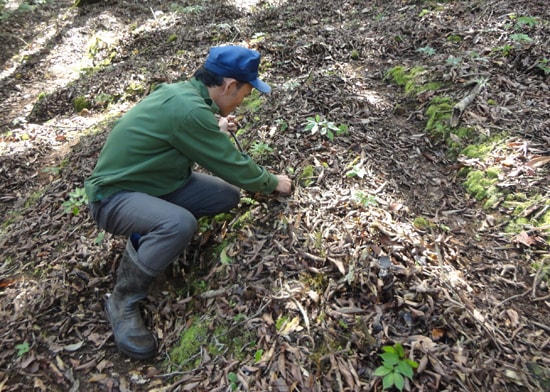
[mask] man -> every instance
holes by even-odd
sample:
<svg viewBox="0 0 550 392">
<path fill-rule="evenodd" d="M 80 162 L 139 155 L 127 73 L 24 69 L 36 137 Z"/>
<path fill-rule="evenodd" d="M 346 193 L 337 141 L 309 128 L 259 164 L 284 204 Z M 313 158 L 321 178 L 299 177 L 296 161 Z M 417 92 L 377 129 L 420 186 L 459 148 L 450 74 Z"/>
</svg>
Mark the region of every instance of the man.
<svg viewBox="0 0 550 392">
<path fill-rule="evenodd" d="M 152 333 L 146 328 L 139 311 L 138 302 L 146 297 L 150 285 L 187 246 L 197 229 L 197 218 L 204 216 L 212 216 L 236 207 L 240 198 L 240 188 L 253 192 L 289 194 L 291 190 L 291 180 L 285 175 L 275 175 L 258 165 L 247 155 L 238 151 L 222 129 L 232 125 L 217 119 L 216 115 L 228 116 L 254 88 L 268 94 L 272 88 L 258 78 L 260 53 L 240 46 L 212 47 L 205 63 L 189 81 L 161 85 L 117 121 L 108 137 L 92 174 L 85 182 L 91 213 L 99 227 L 111 233 L 128 237 L 126 248 L 118 269 L 114 291 L 105 304 L 105 312 L 113 330 L 115 341 L 120 351 L 133 358 L 144 359 L 153 357 L 156 352 L 156 342 Z M 216 176 L 193 172 L 192 167 L 196 163 Z"/>
</svg>

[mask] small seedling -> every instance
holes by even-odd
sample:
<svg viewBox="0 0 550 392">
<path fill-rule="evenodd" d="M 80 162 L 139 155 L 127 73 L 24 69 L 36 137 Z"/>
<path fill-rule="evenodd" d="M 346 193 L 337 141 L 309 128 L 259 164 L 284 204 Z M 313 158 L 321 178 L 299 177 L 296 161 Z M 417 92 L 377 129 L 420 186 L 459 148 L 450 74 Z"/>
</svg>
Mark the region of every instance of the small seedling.
<svg viewBox="0 0 550 392">
<path fill-rule="evenodd" d="M 550 75 L 550 60 L 546 58 L 543 59 L 538 61 L 537 68 L 541 69 L 544 73 L 546 75 Z"/>
<path fill-rule="evenodd" d="M 227 376 L 228 380 L 230 383 L 231 390 L 234 391 L 237 389 L 238 385 L 239 382 L 238 377 L 234 372 L 229 372 Z"/>
<path fill-rule="evenodd" d="M 255 141 L 252 145 L 249 151 L 252 156 L 257 159 L 261 158 L 268 154 L 272 152 L 273 150 L 269 145 L 263 142 L 259 141 Z"/>
<path fill-rule="evenodd" d="M 346 124 L 342 124 L 338 126 L 334 123 L 322 118 L 320 115 L 315 115 L 315 117 L 307 117 L 306 121 L 305 131 L 309 131 L 313 134 L 319 133 L 320 135 L 327 136 L 328 139 L 332 141 L 334 138 L 334 131 L 338 137 L 349 130 Z"/>
<path fill-rule="evenodd" d="M 392 346 L 382 346 L 384 353 L 379 355 L 383 359 L 383 364 L 375 370 L 374 375 L 383 378 L 383 388 L 387 389 L 394 386 L 401 392 L 403 389 L 406 377 L 412 380 L 413 376 L 413 369 L 418 367 L 418 363 L 405 357 L 405 351 L 403 347 L 400 343 L 396 343 Z"/>
<path fill-rule="evenodd" d="M 433 48 L 429 46 L 425 46 L 427 47 L 422 47 L 415 50 L 418 52 L 424 54 L 428 56 L 431 56 L 436 54 L 436 50 Z"/>
<path fill-rule="evenodd" d="M 518 33 L 516 34 L 511 34 L 510 37 L 513 41 L 518 43 L 521 44 L 530 43 L 534 40 L 526 34 L 522 33 Z"/>
<path fill-rule="evenodd" d="M 24 355 L 30 351 L 30 347 L 28 342 L 24 342 L 15 346 L 15 347 L 17 350 L 17 356 L 20 357 Z"/>
<path fill-rule="evenodd" d="M 75 216 L 79 214 L 80 208 L 88 203 L 88 199 L 84 188 L 76 188 L 75 190 L 69 193 L 69 200 L 65 201 L 62 205 L 66 213 L 72 212 Z"/>
</svg>

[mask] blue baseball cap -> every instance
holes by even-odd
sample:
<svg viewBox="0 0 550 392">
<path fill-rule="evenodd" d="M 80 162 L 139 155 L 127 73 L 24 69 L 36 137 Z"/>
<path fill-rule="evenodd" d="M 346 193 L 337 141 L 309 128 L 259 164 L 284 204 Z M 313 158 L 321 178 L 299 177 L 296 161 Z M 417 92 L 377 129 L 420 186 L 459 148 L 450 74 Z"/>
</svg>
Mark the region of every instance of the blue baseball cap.
<svg viewBox="0 0 550 392">
<path fill-rule="evenodd" d="M 258 79 L 258 70 L 260 62 L 260 53 L 254 50 L 239 46 L 219 46 L 210 48 L 209 54 L 204 65 L 205 68 L 210 71 L 222 76 L 235 79 L 242 82 L 247 82 L 262 93 L 268 93 L 272 90 L 268 84 Z"/>
</svg>

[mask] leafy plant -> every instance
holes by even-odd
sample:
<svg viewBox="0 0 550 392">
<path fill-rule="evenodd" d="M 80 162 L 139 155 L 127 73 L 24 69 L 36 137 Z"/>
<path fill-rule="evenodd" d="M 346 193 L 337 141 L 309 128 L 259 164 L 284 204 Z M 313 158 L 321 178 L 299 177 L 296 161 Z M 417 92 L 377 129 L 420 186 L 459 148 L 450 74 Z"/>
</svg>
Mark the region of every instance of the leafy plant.
<svg viewBox="0 0 550 392">
<path fill-rule="evenodd" d="M 429 46 L 424 46 L 426 47 L 422 47 L 415 50 L 418 52 L 427 55 L 427 56 L 431 56 L 436 54 L 436 50 L 433 48 Z"/>
<path fill-rule="evenodd" d="M 541 69 L 544 73 L 545 75 L 549 75 L 550 73 L 550 60 L 546 58 L 543 59 L 538 61 L 537 66 L 537 68 Z"/>
<path fill-rule="evenodd" d="M 261 359 L 263 355 L 264 351 L 263 349 L 258 349 L 255 353 L 254 358 L 256 363 L 260 362 Z"/>
<path fill-rule="evenodd" d="M 24 342 L 15 346 L 15 347 L 17 350 L 17 356 L 20 357 L 29 352 L 30 351 L 30 347 L 28 342 Z"/>
<path fill-rule="evenodd" d="M 362 205 L 366 207 L 371 206 L 378 206 L 378 203 L 379 204 L 374 195 L 369 195 L 362 191 L 359 191 L 354 194 L 354 201 L 357 203 Z"/>
<path fill-rule="evenodd" d="M 512 40 L 516 42 L 521 44 L 526 43 L 530 43 L 534 40 L 526 34 L 522 33 L 518 33 L 516 34 L 511 34 L 510 37 Z"/>
<path fill-rule="evenodd" d="M 375 370 L 374 375 L 383 378 L 383 387 L 385 390 L 394 386 L 400 391 L 402 391 L 405 383 L 405 377 L 412 380 L 414 371 L 413 369 L 418 367 L 418 363 L 405 357 L 405 351 L 403 347 L 400 343 L 396 343 L 392 346 L 382 346 L 384 353 L 378 355 L 383 359 L 383 364 Z"/>
<path fill-rule="evenodd" d="M 537 25 L 538 24 L 538 20 L 534 17 L 528 16 L 518 16 L 516 20 L 516 28 L 519 28 L 523 26 L 533 27 Z"/>
<path fill-rule="evenodd" d="M 338 137 L 349 130 L 346 124 L 342 124 L 338 126 L 334 123 L 322 118 L 320 115 L 315 115 L 315 117 L 306 117 L 306 122 L 305 131 L 309 131 L 313 134 L 319 133 L 320 135 L 327 136 L 328 139 L 332 141 L 334 138 L 334 131 Z"/>
<path fill-rule="evenodd" d="M 79 214 L 80 208 L 88 203 L 88 199 L 84 188 L 76 188 L 75 190 L 69 193 L 69 200 L 65 201 L 62 205 L 66 213 L 72 212 L 75 216 Z"/>
<path fill-rule="evenodd" d="M 263 142 L 259 141 L 255 141 L 252 145 L 249 151 L 254 158 L 260 158 L 273 151 L 273 149 L 267 144 Z"/>
<path fill-rule="evenodd" d="M 234 391 L 237 389 L 238 385 L 239 382 L 238 377 L 234 372 L 229 372 L 227 376 L 228 380 L 230 383 L 231 390 Z"/>
<path fill-rule="evenodd" d="M 364 178 L 367 173 L 365 169 L 362 164 L 355 164 L 350 170 L 346 172 L 346 176 L 351 177 L 355 177 Z"/>
</svg>

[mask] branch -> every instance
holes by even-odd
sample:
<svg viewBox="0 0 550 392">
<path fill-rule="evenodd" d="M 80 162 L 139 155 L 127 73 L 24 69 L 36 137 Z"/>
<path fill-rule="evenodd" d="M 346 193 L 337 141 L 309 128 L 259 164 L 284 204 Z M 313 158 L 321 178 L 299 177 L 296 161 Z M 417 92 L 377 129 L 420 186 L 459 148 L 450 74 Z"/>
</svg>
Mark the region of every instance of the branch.
<svg viewBox="0 0 550 392">
<path fill-rule="evenodd" d="M 482 88 L 486 83 L 482 81 L 478 81 L 475 86 L 470 92 L 470 93 L 454 106 L 450 122 L 450 126 L 456 127 L 462 114 L 465 109 L 475 98 L 480 92 Z"/>
</svg>

